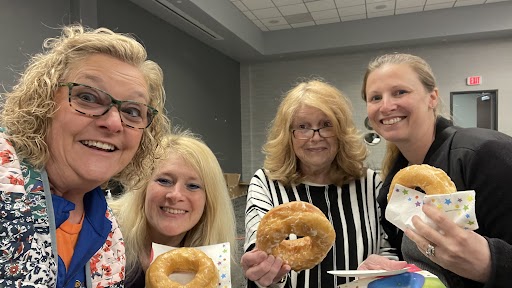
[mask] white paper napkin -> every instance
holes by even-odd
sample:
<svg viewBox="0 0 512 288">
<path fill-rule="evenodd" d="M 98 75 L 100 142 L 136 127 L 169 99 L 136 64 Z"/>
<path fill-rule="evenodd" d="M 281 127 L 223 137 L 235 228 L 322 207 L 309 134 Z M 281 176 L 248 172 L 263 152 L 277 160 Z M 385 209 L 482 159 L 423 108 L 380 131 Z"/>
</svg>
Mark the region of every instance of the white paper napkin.
<svg viewBox="0 0 512 288">
<path fill-rule="evenodd" d="M 456 193 L 433 195 L 427 195 L 413 189 L 396 184 L 386 209 L 385 218 L 400 229 L 405 231 L 405 228 L 414 229 L 412 222 L 412 217 L 416 215 L 431 227 L 437 229 L 436 225 L 423 213 L 422 206 L 426 203 L 430 203 L 444 212 L 447 217 L 455 222 L 460 227 L 465 229 L 474 230 L 478 229 L 478 225 L 475 213 L 475 191 L 473 190 L 454 192 Z"/>
<path fill-rule="evenodd" d="M 202 251 L 209 256 L 217 267 L 219 274 L 219 288 L 231 288 L 230 263 L 230 242 L 206 246 L 194 247 L 195 248 Z M 152 243 L 152 252 L 153 254 L 151 262 L 153 262 L 159 255 L 171 250 L 176 249 L 176 247 L 167 246 L 155 243 Z M 195 274 L 189 273 L 173 273 L 170 277 L 170 279 L 179 283 L 185 284 L 192 280 Z"/>
</svg>

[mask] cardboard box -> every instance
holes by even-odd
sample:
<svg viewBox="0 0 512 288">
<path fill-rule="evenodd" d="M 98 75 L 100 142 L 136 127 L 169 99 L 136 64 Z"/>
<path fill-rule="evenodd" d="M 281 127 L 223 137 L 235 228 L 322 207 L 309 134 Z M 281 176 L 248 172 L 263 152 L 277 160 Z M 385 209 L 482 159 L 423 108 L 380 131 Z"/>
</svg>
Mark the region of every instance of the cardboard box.
<svg viewBox="0 0 512 288">
<path fill-rule="evenodd" d="M 247 190 L 250 183 L 240 182 L 240 177 L 241 175 L 237 173 L 224 173 L 224 176 L 231 199 L 233 199 L 247 194 Z"/>
</svg>

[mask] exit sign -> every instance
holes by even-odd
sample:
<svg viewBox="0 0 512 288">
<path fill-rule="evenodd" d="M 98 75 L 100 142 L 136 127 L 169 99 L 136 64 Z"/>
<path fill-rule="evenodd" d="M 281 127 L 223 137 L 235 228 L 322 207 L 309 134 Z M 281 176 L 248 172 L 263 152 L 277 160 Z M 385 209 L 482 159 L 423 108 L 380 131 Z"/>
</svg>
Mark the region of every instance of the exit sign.
<svg viewBox="0 0 512 288">
<path fill-rule="evenodd" d="M 467 78 L 467 85 L 471 86 L 472 85 L 480 85 L 482 82 L 482 77 L 480 76 L 471 76 Z"/>
</svg>

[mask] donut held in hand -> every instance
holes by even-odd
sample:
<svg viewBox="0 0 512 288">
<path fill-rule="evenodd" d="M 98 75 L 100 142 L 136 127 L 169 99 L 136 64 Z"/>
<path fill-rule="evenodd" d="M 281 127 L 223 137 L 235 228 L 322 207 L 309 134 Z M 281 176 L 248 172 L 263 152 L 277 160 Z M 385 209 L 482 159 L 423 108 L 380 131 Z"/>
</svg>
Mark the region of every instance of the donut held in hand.
<svg viewBox="0 0 512 288">
<path fill-rule="evenodd" d="M 257 248 L 283 260 L 286 264 L 290 265 L 292 270 L 299 271 L 312 268 L 322 261 L 330 250 L 335 240 L 335 233 L 332 225 L 321 210 L 315 206 L 306 202 L 298 201 L 294 201 L 288 203 L 282 204 L 270 210 L 262 219 L 258 227 L 256 243 Z M 291 234 L 305 237 L 295 240 L 285 240 Z"/>
<path fill-rule="evenodd" d="M 393 192 L 395 184 L 399 184 L 405 187 L 413 189 L 417 187 L 421 188 L 427 195 L 446 194 L 457 192 L 457 188 L 448 175 L 441 169 L 425 164 L 420 165 L 411 165 L 402 169 L 393 177 L 387 199 L 389 201 Z"/>
<path fill-rule="evenodd" d="M 204 288 L 213 288 L 218 286 L 219 276 L 218 270 L 210 257 L 200 250 L 193 248 L 184 247 L 171 250 L 158 256 L 150 266 L 146 273 L 146 288 L 195 288 L 199 287 Z M 176 272 L 189 272 L 196 273 L 195 277 L 187 284 L 182 284 L 169 279 L 169 275 Z"/>
</svg>

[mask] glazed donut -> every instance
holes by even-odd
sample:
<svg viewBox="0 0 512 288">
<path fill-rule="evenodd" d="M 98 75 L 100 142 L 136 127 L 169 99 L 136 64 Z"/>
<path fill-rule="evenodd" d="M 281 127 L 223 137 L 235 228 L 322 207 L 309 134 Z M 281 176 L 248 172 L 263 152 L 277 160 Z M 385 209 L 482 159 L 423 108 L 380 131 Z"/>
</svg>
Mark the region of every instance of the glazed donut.
<svg viewBox="0 0 512 288">
<path fill-rule="evenodd" d="M 393 192 L 395 184 L 399 184 L 413 189 L 417 187 L 421 188 L 425 193 L 430 195 L 439 194 L 449 194 L 457 191 L 457 188 L 448 175 L 441 169 L 425 164 L 419 165 L 411 165 L 402 169 L 393 177 L 387 199 L 389 201 Z"/>
<path fill-rule="evenodd" d="M 332 225 L 321 210 L 315 206 L 306 202 L 298 201 L 293 201 L 275 207 L 265 214 L 258 226 L 256 243 L 256 247 L 261 250 L 280 258 L 286 263 L 291 266 L 291 270 L 298 271 L 312 268 L 323 260 L 333 245 L 335 240 L 335 233 Z M 293 233 L 298 236 L 305 236 L 296 240 L 283 240 Z"/>
<path fill-rule="evenodd" d="M 210 257 L 200 250 L 193 248 L 184 247 L 168 251 L 158 256 L 150 266 L 146 273 L 145 283 L 147 288 L 194 288 L 198 287 L 205 288 L 213 288 L 218 286 L 219 276 L 218 270 Z M 196 273 L 195 277 L 187 284 L 181 284 L 169 279 L 169 275 L 175 272 L 192 272 Z"/>
</svg>

